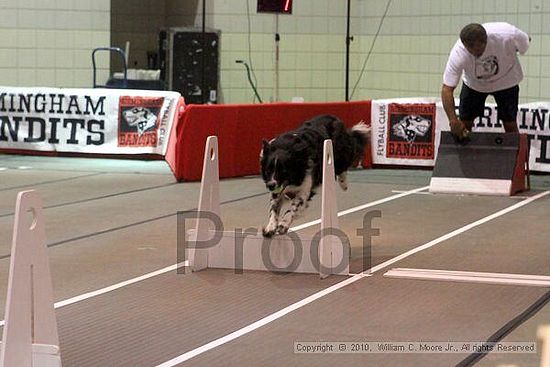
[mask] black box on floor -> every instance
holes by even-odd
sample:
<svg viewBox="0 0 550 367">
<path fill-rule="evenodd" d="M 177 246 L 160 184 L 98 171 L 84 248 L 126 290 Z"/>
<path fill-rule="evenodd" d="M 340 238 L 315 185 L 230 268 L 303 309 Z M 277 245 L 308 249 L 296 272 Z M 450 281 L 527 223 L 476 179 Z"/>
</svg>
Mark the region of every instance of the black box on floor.
<svg viewBox="0 0 550 367">
<path fill-rule="evenodd" d="M 219 49 L 220 31 L 208 29 L 203 34 L 202 29 L 178 27 L 162 30 L 159 34 L 159 57 L 161 72 L 161 78 L 165 83 L 168 90 L 177 91 L 183 96 L 187 104 L 217 103 L 218 99 L 219 67 Z"/>
<path fill-rule="evenodd" d="M 469 138 L 462 142 L 458 142 L 450 132 L 442 131 L 438 152 L 430 184 L 430 192 L 437 193 L 453 193 L 499 195 L 512 195 L 526 189 L 526 163 L 528 158 L 527 135 L 515 133 L 470 133 Z"/>
</svg>

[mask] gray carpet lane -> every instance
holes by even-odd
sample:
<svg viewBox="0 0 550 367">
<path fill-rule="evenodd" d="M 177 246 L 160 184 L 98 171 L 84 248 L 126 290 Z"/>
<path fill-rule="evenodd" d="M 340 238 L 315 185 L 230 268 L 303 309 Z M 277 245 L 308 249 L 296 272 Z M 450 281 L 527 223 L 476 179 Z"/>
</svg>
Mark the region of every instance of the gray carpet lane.
<svg viewBox="0 0 550 367">
<path fill-rule="evenodd" d="M 24 185 L 17 185 L 13 188 L 0 190 L 0 217 L 13 215 L 18 192 L 34 189 L 41 195 L 44 207 L 54 207 L 66 205 L 75 205 L 89 201 L 97 200 L 136 192 L 140 192 L 146 195 L 148 190 L 176 184 L 170 177 L 166 176 L 143 175 L 137 178 L 133 175 L 105 173 L 95 173 L 76 176 L 69 176 L 65 179 L 52 179 L 61 175 L 57 172 L 51 175 L 51 180 L 41 184 L 37 177 L 35 182 Z"/>
<path fill-rule="evenodd" d="M 226 229 L 231 231 L 237 228 L 244 228 L 253 227 L 259 230 L 267 223 L 269 211 L 269 195 L 251 201 L 236 202 L 226 206 L 221 209 L 221 215 Z M 355 183 L 350 185 L 347 191 L 343 191 L 337 185 L 336 190 L 337 211 L 342 211 L 386 198 L 399 195 L 391 191 L 394 187 L 383 184 L 375 184 Z M 308 204 L 308 208 L 293 222 L 291 227 L 293 227 L 319 219 L 321 216 L 321 204 L 322 202 L 320 190 Z M 312 235 L 319 230 L 320 226 L 316 225 L 301 230 L 300 233 Z M 404 191 L 416 189 L 425 185 L 416 186 L 406 185 L 395 185 Z M 345 217 L 341 217 L 340 221 L 346 222 L 351 215 L 346 215 Z M 398 201 L 404 199 L 395 199 Z"/>
<path fill-rule="evenodd" d="M 34 187 L 44 187 L 56 183 L 69 183 L 72 181 L 100 175 L 102 173 L 96 172 L 73 172 L 69 171 L 52 173 L 34 170 L 18 169 L 6 169 L 4 170 L 0 170 L 0 195 L 2 195 L 2 199 L 0 202 L 0 209 L 4 210 L 4 206 L 7 205 L 6 199 L 11 197 L 9 193 L 11 191 L 17 191 L 27 190 Z M 2 167 L 1 162 L 0 167 Z"/>
<path fill-rule="evenodd" d="M 343 365 L 358 366 L 454 366 L 469 354 L 430 353 L 368 354 L 294 354 L 294 342 L 307 341 L 357 341 L 385 342 L 410 341 L 418 342 L 425 341 L 482 341 L 541 297 L 546 291 L 532 288 L 456 283 L 450 284 L 431 282 L 388 279 L 375 275 L 347 286 L 268 325 L 249 334 L 194 358 L 179 366 L 213 366 L 217 365 L 232 366 L 302 366 L 306 365 L 325 366 Z"/>
<path fill-rule="evenodd" d="M 359 169 L 350 171 L 348 178 L 351 186 L 356 182 L 376 184 L 384 184 L 393 186 L 402 185 L 422 186 L 428 184 L 431 176 L 431 170 L 399 169 L 366 169 L 368 170 Z"/>
<path fill-rule="evenodd" d="M 402 198 L 362 212 L 351 214 L 344 220 L 340 220 L 340 227 L 349 237 L 352 248 L 352 257 L 356 258 L 361 255 L 363 247 L 369 245 L 364 241 L 364 237 L 357 234 L 357 230 L 363 227 L 364 216 L 369 212 L 373 215 L 377 209 L 381 217 L 372 219 L 372 226 L 380 232 L 370 238 L 371 243 L 366 252 L 371 254 L 373 266 L 379 264 L 464 226 L 516 203 L 518 199 L 504 198 L 463 196 L 445 195 L 441 196 L 417 194 Z"/>
<path fill-rule="evenodd" d="M 13 168 L 21 166 L 29 167 L 34 170 L 38 170 L 48 172 L 54 171 L 59 172 L 69 171 L 76 172 L 104 172 L 138 174 L 168 175 L 172 176 L 170 168 L 164 160 L 120 159 L 112 159 L 85 157 L 54 157 L 30 155 L 18 155 L 0 154 L 0 160 L 3 166 Z"/>
<path fill-rule="evenodd" d="M 136 228 L 130 227 L 116 231 L 74 241 L 66 245 L 49 247 L 49 257 L 54 289 L 54 298 L 56 302 L 110 286 L 176 264 L 177 260 L 176 237 L 176 217 L 172 216 L 164 219 L 143 224 Z M 0 315 L 3 315 L 7 286 L 10 258 L 0 261 Z"/>
<path fill-rule="evenodd" d="M 550 197 L 546 196 L 523 207 L 459 235 L 426 251 L 416 254 L 391 267 L 416 268 L 484 272 L 539 275 L 550 276 L 550 251 L 548 251 L 548 240 L 550 233 L 546 218 L 550 208 Z"/>
<path fill-rule="evenodd" d="M 95 298 L 84 303 L 68 306 L 57 311 L 63 367 L 109 366 L 126 367 L 154 366 L 164 361 L 166 357 L 177 354 L 183 350 L 192 349 L 247 325 L 342 279 L 337 277 L 322 281 L 316 275 L 311 275 L 258 273 L 254 272 L 237 275 L 227 270 L 210 270 L 206 272 L 178 275 L 174 272 L 127 287 L 115 293 Z"/>
<path fill-rule="evenodd" d="M 83 236 L 89 236 L 127 226 L 134 226 L 164 216 L 176 215 L 177 211 L 193 209 L 197 206 L 199 186 L 195 183 L 159 187 L 148 191 L 136 191 L 125 194 L 75 204 L 49 208 L 44 210 L 47 240 L 49 245 L 70 241 Z M 221 192 L 226 201 L 254 195 L 263 195 L 262 187 L 254 184 L 244 185 L 240 182 L 235 180 L 229 180 L 221 183 Z M 13 216 L 8 217 L 0 217 L 0 233 L 4 233 L 0 239 L 0 254 L 4 256 L 9 253 L 11 246 L 11 235 L 13 223 Z M 63 200 L 61 195 L 58 200 Z M 85 186 L 80 189 L 85 190 Z"/>
</svg>

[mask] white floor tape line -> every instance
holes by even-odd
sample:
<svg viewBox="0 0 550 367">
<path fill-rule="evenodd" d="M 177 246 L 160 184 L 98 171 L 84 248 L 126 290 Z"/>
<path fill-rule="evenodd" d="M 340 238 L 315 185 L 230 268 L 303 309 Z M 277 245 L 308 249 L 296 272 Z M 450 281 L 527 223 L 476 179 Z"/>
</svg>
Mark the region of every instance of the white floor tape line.
<svg viewBox="0 0 550 367">
<path fill-rule="evenodd" d="M 282 309 L 249 325 L 185 353 L 158 365 L 155 367 L 172 367 L 245 335 L 270 323 L 292 312 L 340 289 L 361 279 L 365 278 L 386 267 L 415 253 L 422 251 L 457 235 L 522 207 L 549 194 L 550 191 L 545 191 L 521 202 L 513 205 L 453 231 L 414 249 L 398 256 L 372 268 L 363 273 L 351 277 L 339 283 L 335 284 L 304 299 Z"/>
<path fill-rule="evenodd" d="M 55 308 L 63 307 L 98 296 L 114 291 L 119 289 L 168 272 L 173 271 L 182 266 L 188 266 L 187 262 L 175 264 L 141 276 L 134 278 L 103 288 L 70 298 L 65 300 L 59 301 L 54 304 Z M 396 195 L 388 197 L 350 209 L 348 209 L 338 213 L 338 216 L 340 216 L 361 210 L 372 206 L 379 205 L 386 202 L 398 199 L 405 196 L 410 195 L 422 190 L 427 190 L 429 186 L 418 188 Z M 320 219 L 318 220 L 309 222 L 296 227 L 290 228 L 294 231 L 318 224 L 320 224 Z M 0 320 L 0 327 L 4 325 L 4 320 Z"/>
<path fill-rule="evenodd" d="M 427 269 L 414 268 L 397 268 L 387 271 L 384 275 L 385 277 L 405 279 L 428 280 L 474 283 L 491 284 L 516 285 L 525 286 L 550 287 L 550 276 L 522 274 L 491 273 L 487 272 L 456 271 L 448 270 Z"/>
</svg>

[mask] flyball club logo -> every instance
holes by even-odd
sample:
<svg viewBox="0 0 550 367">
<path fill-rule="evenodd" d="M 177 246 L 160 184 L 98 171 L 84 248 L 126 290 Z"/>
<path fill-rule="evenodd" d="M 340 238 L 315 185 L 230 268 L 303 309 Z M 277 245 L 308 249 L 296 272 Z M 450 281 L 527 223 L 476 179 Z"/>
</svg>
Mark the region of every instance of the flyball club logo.
<svg viewBox="0 0 550 367">
<path fill-rule="evenodd" d="M 159 116 L 163 103 L 164 97 L 148 97 L 126 96 L 121 96 L 119 100 L 119 120 L 118 147 L 156 147 L 158 140 Z"/>
<path fill-rule="evenodd" d="M 434 159 L 434 154 L 435 146 L 434 142 L 435 132 L 435 114 L 436 108 L 435 104 L 399 104 L 391 103 L 388 109 L 388 127 L 386 157 L 391 158 L 420 159 Z"/>
</svg>

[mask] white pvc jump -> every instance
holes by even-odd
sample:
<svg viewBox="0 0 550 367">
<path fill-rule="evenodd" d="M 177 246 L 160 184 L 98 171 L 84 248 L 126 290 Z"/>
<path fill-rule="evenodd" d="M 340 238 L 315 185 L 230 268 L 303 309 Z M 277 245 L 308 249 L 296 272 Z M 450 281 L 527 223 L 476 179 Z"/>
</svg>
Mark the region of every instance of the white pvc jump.
<svg viewBox="0 0 550 367">
<path fill-rule="evenodd" d="M 545 324 L 547 325 L 542 325 L 538 327 L 537 332 L 537 337 L 541 343 L 541 353 L 540 351 L 541 358 L 540 367 L 550 367 L 550 324 Z"/>
<path fill-rule="evenodd" d="M 388 271 L 384 274 L 385 277 L 396 278 L 416 279 L 421 280 L 433 280 L 459 282 L 512 285 L 543 287 L 550 287 L 550 276 L 522 274 L 491 273 L 487 272 L 456 271 L 429 269 L 395 268 Z"/>
<path fill-rule="evenodd" d="M 3 339 L 0 357 L 0 367 L 61 367 L 61 362 L 56 318 L 54 309 L 52 285 L 45 236 L 41 197 L 33 190 L 19 192 L 16 205 L 12 247 L 5 314 L 5 325 L 3 331 Z"/>
<path fill-rule="evenodd" d="M 338 228 L 333 151 L 331 140 L 325 140 L 324 145 L 321 226 L 321 231 L 314 238 L 291 231 L 285 235 L 276 235 L 272 238 L 264 238 L 261 233 L 247 234 L 236 236 L 234 231 L 215 231 L 210 220 L 199 219 L 194 230 L 188 231 L 187 236 L 189 247 L 186 253 L 191 269 L 195 271 L 212 268 L 308 273 L 318 273 L 322 279 L 331 274 L 349 275 L 349 262 L 350 250 L 349 243 L 343 243 L 336 235 Z M 218 149 L 217 137 L 211 135 L 206 142 L 198 210 L 215 214 L 220 218 Z M 200 249 L 199 241 L 211 240 L 216 234 L 221 237 L 216 245 Z M 318 250 L 310 254 L 311 249 L 318 245 Z"/>
</svg>

